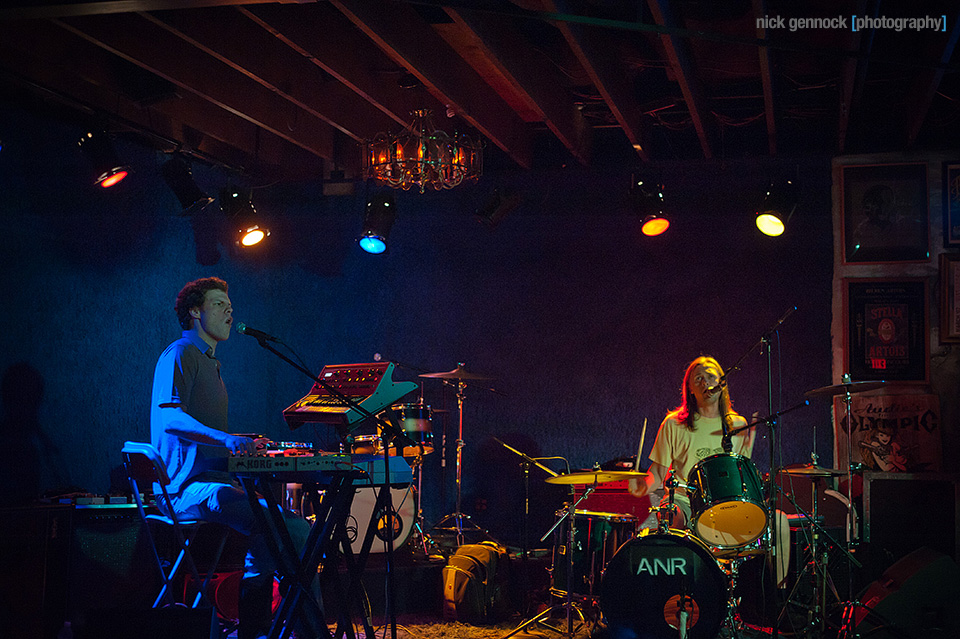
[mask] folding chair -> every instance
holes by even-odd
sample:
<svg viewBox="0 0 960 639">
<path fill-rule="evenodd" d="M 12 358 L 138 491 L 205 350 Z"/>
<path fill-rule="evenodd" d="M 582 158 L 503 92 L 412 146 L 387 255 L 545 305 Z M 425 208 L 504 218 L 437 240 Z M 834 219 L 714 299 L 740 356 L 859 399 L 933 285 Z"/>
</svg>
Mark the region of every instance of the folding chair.
<svg viewBox="0 0 960 639">
<path fill-rule="evenodd" d="M 214 603 L 207 590 L 227 540 L 228 529 L 224 530 L 214 557 L 204 578 L 200 577 L 190 548 L 200 528 L 208 522 L 179 518 L 173 512 L 167 487 L 170 482 L 165 465 L 155 447 L 148 443 L 126 441 L 122 450 L 125 466 L 138 509 L 163 585 L 153 604 L 153 608 L 178 603 L 173 596 L 173 584 L 184 562 L 199 588 L 190 608 L 197 608 L 202 601 L 213 608 Z M 151 528 L 152 523 L 172 527 L 179 550 L 177 558 L 167 569 L 158 549 Z M 161 495 L 154 495 L 155 499 L 163 499 L 171 516 L 146 513 L 141 495 L 140 485 L 149 489 L 155 483 L 160 484 Z"/>
</svg>

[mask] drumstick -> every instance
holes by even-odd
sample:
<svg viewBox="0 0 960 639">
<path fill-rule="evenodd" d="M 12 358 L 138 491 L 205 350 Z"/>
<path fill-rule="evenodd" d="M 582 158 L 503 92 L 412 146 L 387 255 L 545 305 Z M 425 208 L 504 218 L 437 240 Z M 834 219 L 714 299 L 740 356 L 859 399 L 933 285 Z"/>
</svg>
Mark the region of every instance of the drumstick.
<svg viewBox="0 0 960 639">
<path fill-rule="evenodd" d="M 645 417 L 641 435 L 641 439 L 639 445 L 636 459 L 634 469 L 635 471 L 639 471 L 641 458 L 642 454 L 645 437 L 645 433 L 647 425 L 647 418 Z"/>
</svg>

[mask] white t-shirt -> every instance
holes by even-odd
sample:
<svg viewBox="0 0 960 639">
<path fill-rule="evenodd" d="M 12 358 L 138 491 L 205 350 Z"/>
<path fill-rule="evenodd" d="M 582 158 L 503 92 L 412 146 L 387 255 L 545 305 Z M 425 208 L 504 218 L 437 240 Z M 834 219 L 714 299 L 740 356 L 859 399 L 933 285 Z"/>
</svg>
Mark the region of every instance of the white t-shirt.
<svg viewBox="0 0 960 639">
<path fill-rule="evenodd" d="M 681 422 L 676 419 L 676 412 L 671 412 L 664 420 L 659 430 L 649 457 L 651 461 L 668 468 L 672 466 L 675 474 L 681 482 L 686 482 L 693 467 L 704 458 L 723 452 L 722 445 L 722 427 L 721 418 L 703 418 L 698 413 L 694 415 L 694 430 L 690 430 Z M 751 456 L 753 445 L 752 432 L 748 430 L 737 434 L 732 439 L 732 452 L 747 457 Z M 736 428 L 746 424 L 745 420 L 737 414 L 732 420 L 732 426 Z"/>
</svg>

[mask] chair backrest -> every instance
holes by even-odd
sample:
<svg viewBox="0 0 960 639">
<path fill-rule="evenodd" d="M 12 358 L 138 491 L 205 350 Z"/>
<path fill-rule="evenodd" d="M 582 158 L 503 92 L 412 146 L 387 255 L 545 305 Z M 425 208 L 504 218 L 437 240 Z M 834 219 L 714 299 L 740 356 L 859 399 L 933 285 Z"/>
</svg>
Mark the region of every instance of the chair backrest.
<svg viewBox="0 0 960 639">
<path fill-rule="evenodd" d="M 165 465 L 156 448 L 149 443 L 126 441 L 122 449 L 125 465 L 131 478 L 141 485 L 151 485 L 156 482 L 163 487 L 167 486 L 170 482 Z"/>
</svg>

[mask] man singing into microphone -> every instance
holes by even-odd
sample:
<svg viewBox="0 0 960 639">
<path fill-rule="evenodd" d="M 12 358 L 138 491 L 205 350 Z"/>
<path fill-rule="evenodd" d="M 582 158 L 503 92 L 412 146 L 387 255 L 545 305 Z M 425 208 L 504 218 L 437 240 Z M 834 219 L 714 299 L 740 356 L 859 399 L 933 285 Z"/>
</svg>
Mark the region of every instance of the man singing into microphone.
<svg viewBox="0 0 960 639">
<path fill-rule="evenodd" d="M 255 451 L 253 439 L 228 433 L 228 398 L 215 354 L 218 344 L 229 338 L 233 318 L 227 283 L 219 278 L 209 277 L 187 283 L 176 297 L 175 310 L 183 332 L 181 338 L 169 345 L 159 358 L 154 375 L 151 406 L 151 440 L 165 462 L 170 480 L 168 488 L 173 508 L 179 516 L 224 524 L 250 537 L 240 595 L 240 618 L 239 639 L 252 639 L 266 635 L 270 629 L 274 565 L 262 537 L 254 528 L 254 517 L 245 491 L 225 469 L 228 454 L 250 454 Z M 301 547 L 309 532 L 309 523 L 290 513 L 284 513 L 292 537 Z M 165 511 L 168 505 L 158 499 L 157 506 Z M 159 486 L 154 486 L 155 493 L 160 494 Z"/>
<path fill-rule="evenodd" d="M 722 439 L 724 423 L 727 431 L 746 425 L 746 420 L 733 410 L 728 390 L 721 382 L 723 370 L 713 357 L 700 356 L 687 366 L 683 380 L 681 405 L 667 414 L 660 427 L 650 456 L 651 464 L 644 483 L 632 486 L 632 492 L 637 496 L 664 491 L 663 483 L 671 467 L 673 475 L 681 484 L 685 484 L 692 468 L 704 458 L 723 452 Z M 681 511 L 674 516 L 673 527 L 679 528 L 688 525 L 692 518 L 690 502 L 685 490 L 679 487 L 675 492 L 675 503 Z M 755 429 L 750 429 L 733 436 L 731 440 L 733 453 L 749 457 L 753 449 Z"/>
<path fill-rule="evenodd" d="M 687 484 L 692 469 L 703 459 L 723 452 L 723 434 L 747 425 L 746 419 L 734 411 L 721 366 L 714 357 L 702 356 L 689 363 L 683 377 L 681 405 L 667 414 L 661 425 L 649 457 L 651 461 L 648 474 L 641 481 L 631 480 L 630 489 L 634 496 L 657 495 L 665 505 L 669 498 L 665 481 L 669 472 L 679 483 L 674 496 L 675 510 L 671 528 L 693 528 L 693 515 L 689 498 L 683 486 Z M 789 527 L 784 514 L 778 511 L 776 517 L 777 527 L 778 585 L 785 579 L 789 556 Z M 733 435 L 730 439 L 732 453 L 750 458 L 754 445 L 755 427 Z M 641 526 L 654 529 L 658 524 L 653 514 Z"/>
</svg>

